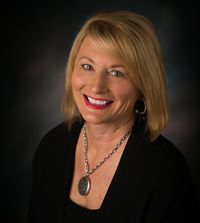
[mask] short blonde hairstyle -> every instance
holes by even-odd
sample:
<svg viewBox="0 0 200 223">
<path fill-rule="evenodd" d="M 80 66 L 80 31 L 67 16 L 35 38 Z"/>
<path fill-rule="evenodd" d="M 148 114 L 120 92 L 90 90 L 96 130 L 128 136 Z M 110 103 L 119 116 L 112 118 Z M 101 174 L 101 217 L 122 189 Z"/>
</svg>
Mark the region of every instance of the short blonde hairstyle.
<svg viewBox="0 0 200 223">
<path fill-rule="evenodd" d="M 89 18 L 84 24 L 76 36 L 69 55 L 66 72 L 66 78 L 64 100 L 64 114 L 65 120 L 69 128 L 70 128 L 75 121 L 82 118 L 79 112 L 73 97 L 71 81 L 76 56 L 86 36 L 90 36 L 91 37 L 108 52 L 122 60 L 128 72 L 128 76 L 137 89 L 139 90 L 141 98 L 145 100 L 147 109 L 146 124 L 146 129 L 149 132 L 150 140 L 155 140 L 162 130 L 166 125 L 168 119 L 167 98 L 165 75 L 165 72 L 162 53 L 159 40 L 152 24 L 147 18 L 138 14 L 128 11 L 117 11 L 113 12 L 101 12 Z"/>
</svg>

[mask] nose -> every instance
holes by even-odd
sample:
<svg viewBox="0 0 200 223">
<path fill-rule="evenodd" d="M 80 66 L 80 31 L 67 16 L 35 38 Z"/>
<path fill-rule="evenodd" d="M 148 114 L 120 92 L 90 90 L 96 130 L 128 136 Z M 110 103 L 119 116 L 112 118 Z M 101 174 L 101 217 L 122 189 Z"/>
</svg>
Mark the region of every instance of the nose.
<svg viewBox="0 0 200 223">
<path fill-rule="evenodd" d="M 99 73 L 101 72 L 95 74 L 91 84 L 93 93 L 103 93 L 108 91 L 108 83 L 107 76 L 105 72 L 103 72 Z"/>
</svg>

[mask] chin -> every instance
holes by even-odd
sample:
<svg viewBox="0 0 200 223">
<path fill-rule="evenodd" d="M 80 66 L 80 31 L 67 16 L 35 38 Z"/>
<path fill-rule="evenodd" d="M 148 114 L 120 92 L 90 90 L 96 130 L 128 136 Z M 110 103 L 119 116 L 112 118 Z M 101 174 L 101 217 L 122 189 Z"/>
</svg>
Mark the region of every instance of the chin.
<svg viewBox="0 0 200 223">
<path fill-rule="evenodd" d="M 100 117 L 89 115 L 91 116 L 83 116 L 83 118 L 85 121 L 86 122 L 90 124 L 98 125 L 101 124 L 109 123 L 109 119 L 104 117 Z"/>
</svg>

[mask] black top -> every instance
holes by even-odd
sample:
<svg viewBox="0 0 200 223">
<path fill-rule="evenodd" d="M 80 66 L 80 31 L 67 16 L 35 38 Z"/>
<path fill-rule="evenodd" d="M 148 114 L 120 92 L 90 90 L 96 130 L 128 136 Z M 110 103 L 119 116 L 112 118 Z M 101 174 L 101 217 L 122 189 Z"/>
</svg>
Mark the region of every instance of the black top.
<svg viewBox="0 0 200 223">
<path fill-rule="evenodd" d="M 68 198 L 65 210 L 64 218 L 63 223 L 78 223 L 89 222 L 93 223 L 98 222 L 101 217 L 101 215 L 103 215 L 101 208 L 97 210 L 90 210 L 86 208 L 82 207 L 75 203 L 69 198 Z"/>
<path fill-rule="evenodd" d="M 172 143 L 162 136 L 159 136 L 155 141 L 150 142 L 136 124 L 129 138 L 122 156 L 114 176 L 101 206 L 99 210 L 88 210 L 73 203 L 68 197 L 72 179 L 76 145 L 82 124 L 77 123 L 69 133 L 64 123 L 53 129 L 45 135 L 36 151 L 33 162 L 32 190 L 31 195 L 29 213 L 29 223 L 52 223 L 77 222 L 109 223 L 113 222 L 140 223 L 179 223 L 188 222 L 193 223 L 197 217 L 197 206 L 194 189 L 188 167 L 182 154 Z"/>
</svg>

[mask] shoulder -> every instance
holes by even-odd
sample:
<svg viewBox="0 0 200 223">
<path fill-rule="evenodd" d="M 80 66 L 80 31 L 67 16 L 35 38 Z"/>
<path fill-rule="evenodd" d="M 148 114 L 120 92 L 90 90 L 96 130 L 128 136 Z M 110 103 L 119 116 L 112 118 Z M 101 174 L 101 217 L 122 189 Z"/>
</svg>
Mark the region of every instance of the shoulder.
<svg viewBox="0 0 200 223">
<path fill-rule="evenodd" d="M 36 150 L 36 154 L 39 153 L 43 153 L 48 151 L 49 152 L 50 152 L 52 148 L 60 146 L 66 139 L 69 134 L 69 132 L 66 127 L 64 123 L 60 123 L 60 124 L 47 131 L 43 136 L 40 141 L 38 146 Z"/>
<path fill-rule="evenodd" d="M 144 165 L 144 167 L 147 166 L 147 168 L 158 168 L 157 172 L 161 171 L 161 168 L 164 168 L 169 171 L 171 170 L 174 171 L 174 169 L 178 170 L 183 169 L 187 169 L 187 165 L 185 157 L 181 150 L 181 148 L 179 148 L 172 142 L 166 137 L 162 135 L 159 135 L 155 140 L 151 141 L 150 141 L 148 133 L 144 131 L 144 127 L 140 125 L 136 122 L 135 128 L 132 134 L 131 135 L 131 147 L 134 147 L 135 152 L 133 152 Z"/>
<path fill-rule="evenodd" d="M 147 146 L 145 150 L 148 158 L 145 161 L 147 165 L 146 166 L 149 176 L 149 180 L 152 184 L 152 188 L 156 187 L 161 194 L 164 191 L 167 195 L 169 199 L 174 199 L 174 194 L 182 196 L 184 193 L 188 200 L 190 195 L 195 201 L 195 193 L 194 184 L 191 173 L 186 158 L 181 150 L 178 148 L 170 141 L 166 138 L 164 136 L 160 135 L 157 139 L 152 142 L 147 142 Z"/>
<path fill-rule="evenodd" d="M 169 202 L 169 206 L 176 208 L 180 208 L 180 213 L 184 212 L 184 208 L 187 207 L 188 214 L 185 214 L 185 216 L 189 216 L 189 213 L 197 214 L 197 206 L 196 193 L 190 169 L 185 156 L 182 151 L 166 138 L 161 135 L 154 141 L 149 143 L 149 152 L 151 155 L 152 160 L 151 164 L 153 168 L 150 170 L 152 171 L 151 175 L 154 180 L 153 186 L 157 185 L 156 186 L 156 193 L 159 198 L 163 197 L 164 202 Z M 155 156 L 153 159 L 152 157 Z"/>
<path fill-rule="evenodd" d="M 54 127 L 48 131 L 46 133 L 42 138 L 39 143 L 38 147 L 37 147 L 35 152 L 34 159 L 44 159 L 46 160 L 51 158 L 55 158 L 59 156 L 63 156 L 67 149 L 73 141 L 77 139 L 81 126 L 80 123 L 76 123 L 72 128 L 73 129 L 69 130 L 68 129 L 65 123 L 63 122 Z"/>
<path fill-rule="evenodd" d="M 197 214 L 197 203 L 195 189 L 191 175 L 184 154 L 171 142 L 168 139 L 161 135 L 154 141 L 149 141 L 143 134 L 135 138 L 132 136 L 127 160 L 131 162 L 130 166 L 126 165 L 132 169 L 127 173 L 127 177 L 130 187 L 129 191 L 133 194 L 130 198 L 132 202 L 136 201 L 138 207 L 141 203 L 141 209 L 147 211 L 147 215 L 153 219 L 152 222 L 159 222 L 166 217 L 171 222 L 190 222 L 189 219 Z"/>
<path fill-rule="evenodd" d="M 67 127 L 66 126 L 64 122 L 61 123 L 55 126 L 46 132 L 42 138 L 42 140 L 41 141 L 53 139 L 55 140 L 55 138 L 60 137 L 64 136 L 63 135 L 68 133 Z"/>
<path fill-rule="evenodd" d="M 148 141 L 145 137 L 141 137 L 139 141 L 136 144 L 135 160 L 133 161 L 137 164 L 131 164 L 133 168 L 135 165 L 136 173 L 137 178 L 140 179 L 139 186 L 145 188 L 144 191 L 157 191 L 159 196 L 163 196 L 168 199 L 171 198 L 172 200 L 175 194 L 178 195 L 184 194 L 193 197 L 195 201 L 195 192 L 194 185 L 192 177 L 186 158 L 182 152 L 171 142 L 166 138 L 164 136 L 160 135 L 156 140 L 152 141 Z"/>
<path fill-rule="evenodd" d="M 180 149 L 176 147 L 173 143 L 163 136 L 161 134 L 157 139 L 152 142 L 149 143 L 149 146 L 150 150 L 153 154 L 153 155 L 157 154 L 160 159 L 164 162 L 168 163 L 172 168 L 185 169 L 187 169 L 187 164 L 186 159 L 184 155 Z"/>
<path fill-rule="evenodd" d="M 188 178 L 190 174 L 189 167 L 185 156 L 181 150 L 180 148 L 179 148 L 170 141 L 165 137 L 161 135 L 156 139 L 156 140 L 151 143 L 150 149 L 153 154 L 153 155 L 157 154 L 160 161 L 159 163 L 161 167 L 165 168 L 166 171 L 169 171 L 170 174 L 174 175 L 174 177 L 177 177 L 180 181 L 180 178 Z"/>
<path fill-rule="evenodd" d="M 135 144 L 135 155 L 137 158 L 136 164 L 140 167 L 140 172 L 143 172 L 146 176 L 146 174 L 153 179 L 157 180 L 163 178 L 166 180 L 171 180 L 171 181 L 175 179 L 179 180 L 189 176 L 190 175 L 188 165 L 185 157 L 181 150 L 178 148 L 170 141 L 164 136 L 160 135 L 158 138 L 153 141 L 149 141 L 148 139 L 143 136 L 139 137 L 139 138 Z"/>
</svg>

